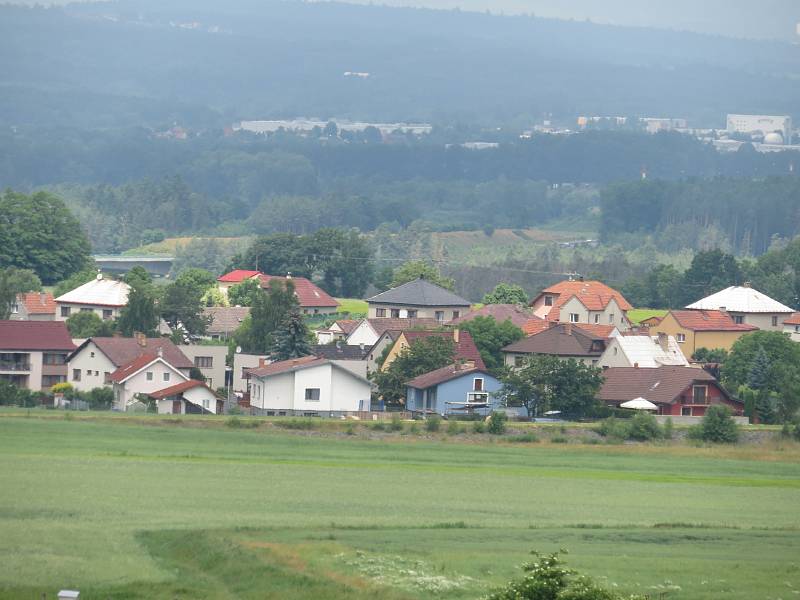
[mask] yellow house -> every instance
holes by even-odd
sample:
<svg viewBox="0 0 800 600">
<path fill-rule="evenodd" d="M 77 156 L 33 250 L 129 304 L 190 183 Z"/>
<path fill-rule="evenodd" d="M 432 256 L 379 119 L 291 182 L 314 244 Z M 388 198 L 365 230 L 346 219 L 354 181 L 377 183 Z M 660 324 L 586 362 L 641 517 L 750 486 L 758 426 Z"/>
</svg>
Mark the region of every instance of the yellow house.
<svg viewBox="0 0 800 600">
<path fill-rule="evenodd" d="M 742 323 L 736 323 L 727 312 L 718 310 L 674 310 L 667 313 L 658 324 L 651 327 L 651 332 L 664 333 L 675 338 L 682 350 L 685 356 L 690 357 L 700 348 L 730 350 L 733 345 L 741 336 L 758 329 L 754 326 Z"/>
</svg>

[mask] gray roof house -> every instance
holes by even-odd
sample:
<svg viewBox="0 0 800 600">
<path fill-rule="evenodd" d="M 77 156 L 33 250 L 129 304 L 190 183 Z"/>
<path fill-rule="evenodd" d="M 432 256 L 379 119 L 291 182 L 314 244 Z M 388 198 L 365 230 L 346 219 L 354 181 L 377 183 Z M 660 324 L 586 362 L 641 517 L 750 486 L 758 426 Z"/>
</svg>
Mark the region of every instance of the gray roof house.
<svg viewBox="0 0 800 600">
<path fill-rule="evenodd" d="M 448 321 L 458 318 L 470 308 L 470 302 L 450 291 L 428 281 L 422 277 L 376 295 L 367 300 L 369 307 L 368 318 L 372 319 L 389 318 L 433 318 L 440 322 Z"/>
</svg>

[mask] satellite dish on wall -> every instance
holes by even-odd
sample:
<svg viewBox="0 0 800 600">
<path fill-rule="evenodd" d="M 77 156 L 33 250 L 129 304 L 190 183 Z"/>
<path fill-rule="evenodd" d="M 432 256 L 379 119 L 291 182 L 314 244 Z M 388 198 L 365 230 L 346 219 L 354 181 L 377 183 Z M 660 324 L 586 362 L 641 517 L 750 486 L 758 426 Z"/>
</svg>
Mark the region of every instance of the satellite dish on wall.
<svg viewBox="0 0 800 600">
<path fill-rule="evenodd" d="M 242 350 L 241 346 L 237 346 L 235 350 L 236 353 L 241 353 L 242 351 Z"/>
</svg>

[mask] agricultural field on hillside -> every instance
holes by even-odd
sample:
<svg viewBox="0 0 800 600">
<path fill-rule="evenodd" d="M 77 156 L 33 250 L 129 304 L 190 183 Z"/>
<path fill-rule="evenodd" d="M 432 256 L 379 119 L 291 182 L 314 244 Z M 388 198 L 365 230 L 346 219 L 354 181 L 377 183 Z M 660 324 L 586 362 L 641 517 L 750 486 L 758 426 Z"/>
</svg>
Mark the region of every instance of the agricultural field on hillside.
<svg viewBox="0 0 800 600">
<path fill-rule="evenodd" d="M 313 431 L 287 432 L 271 423 L 242 419 L 110 415 L 66 416 L 48 412 L 2 411 L 0 427 L 0 599 L 52 597 L 59 588 L 80 588 L 83 598 L 219 598 L 477 598 L 516 575 L 529 550 L 570 549 L 569 564 L 617 589 L 673 599 L 793 598 L 800 589 L 796 549 L 800 543 L 800 448 L 792 443 L 733 449 L 499 443 L 487 435 L 482 442 L 408 436 L 390 439 L 348 435 L 344 425 L 337 436 Z"/>
<path fill-rule="evenodd" d="M 626 315 L 632 324 L 636 325 L 647 319 L 654 317 L 664 317 L 668 311 L 659 309 L 633 309 L 628 311 Z"/>
</svg>

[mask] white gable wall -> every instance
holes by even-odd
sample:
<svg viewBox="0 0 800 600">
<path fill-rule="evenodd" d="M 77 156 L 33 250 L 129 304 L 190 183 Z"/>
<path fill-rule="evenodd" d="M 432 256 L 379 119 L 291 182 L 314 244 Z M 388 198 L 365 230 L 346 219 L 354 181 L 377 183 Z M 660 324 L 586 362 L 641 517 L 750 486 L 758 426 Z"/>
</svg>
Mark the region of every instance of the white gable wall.
<svg viewBox="0 0 800 600">
<path fill-rule="evenodd" d="M 370 407 L 371 385 L 366 381 L 355 378 L 339 369 L 332 368 L 332 377 L 331 411 L 369 411 Z"/>
<path fill-rule="evenodd" d="M 377 341 L 379 337 L 367 321 L 362 321 L 348 337 L 347 342 L 348 345 L 357 345 L 364 344 L 366 348 L 373 346 Z"/>
<path fill-rule="evenodd" d="M 128 404 L 136 394 L 141 393 L 145 394 L 157 391 L 189 379 L 162 361 L 156 361 L 120 384 L 114 384 L 114 405 L 117 410 L 125 411 Z M 147 379 L 147 373 L 153 373 L 152 379 Z M 165 380 L 165 374 L 170 376 Z"/>
<path fill-rule="evenodd" d="M 92 340 L 68 362 L 67 380 L 74 388 L 80 391 L 88 391 L 94 388 L 109 386 L 105 381 L 105 373 L 111 374 L 118 368 L 96 345 Z M 75 379 L 75 370 L 80 370 L 80 381 Z"/>
</svg>

